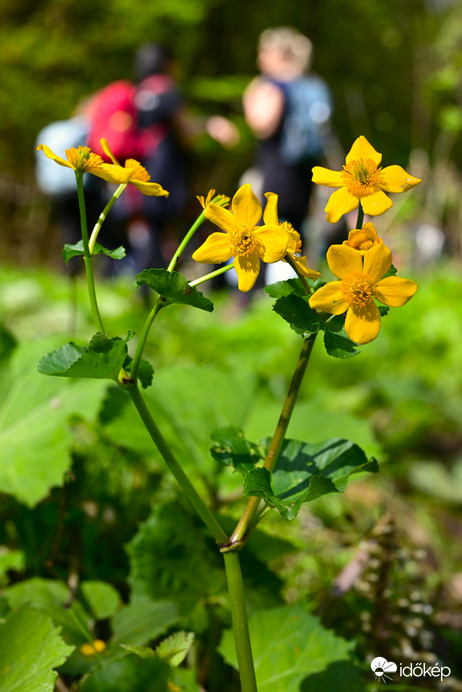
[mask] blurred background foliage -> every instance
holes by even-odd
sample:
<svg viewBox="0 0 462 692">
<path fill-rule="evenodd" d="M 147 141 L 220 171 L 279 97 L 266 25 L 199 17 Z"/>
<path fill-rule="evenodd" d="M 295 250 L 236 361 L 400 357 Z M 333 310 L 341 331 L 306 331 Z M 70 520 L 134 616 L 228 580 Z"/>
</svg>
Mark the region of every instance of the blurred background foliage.
<svg viewBox="0 0 462 692">
<path fill-rule="evenodd" d="M 454 0 L 413 0 L 372 3 L 362 0 L 342 3 L 338 0 L 275 3 L 258 0 L 179 0 L 134 4 L 124 0 L 94 1 L 50 0 L 8 2 L 0 0 L 0 107 L 2 114 L 0 125 L 0 220 L 5 229 L 1 241 L 15 250 L 17 233 L 35 237 L 43 217 L 43 203 L 34 186 L 33 149 L 37 132 L 50 122 L 69 117 L 81 101 L 115 78 L 130 78 L 135 48 L 146 39 L 163 42 L 172 49 L 177 61 L 177 76 L 189 100 L 191 110 L 198 114 L 221 113 L 232 118 L 241 131 L 241 142 L 234 150 L 223 150 L 205 135 L 196 142 L 195 185 L 200 193 L 212 186 L 232 194 L 239 177 L 251 162 L 254 141 L 244 122 L 241 105 L 242 90 L 255 73 L 256 42 L 263 28 L 290 23 L 314 41 L 313 69 L 326 79 L 333 91 L 335 106 L 333 122 L 342 149 L 348 151 L 354 138 L 363 133 L 384 156 L 384 162 L 408 165 L 409 152 L 413 152 L 412 173 L 423 174 L 425 191 L 421 212 L 424 221 L 445 228 L 451 251 L 460 254 L 460 196 L 458 190 L 462 149 L 460 138 L 461 129 L 462 7 Z M 15 259 L 33 259 L 28 252 L 16 252 Z"/>
</svg>

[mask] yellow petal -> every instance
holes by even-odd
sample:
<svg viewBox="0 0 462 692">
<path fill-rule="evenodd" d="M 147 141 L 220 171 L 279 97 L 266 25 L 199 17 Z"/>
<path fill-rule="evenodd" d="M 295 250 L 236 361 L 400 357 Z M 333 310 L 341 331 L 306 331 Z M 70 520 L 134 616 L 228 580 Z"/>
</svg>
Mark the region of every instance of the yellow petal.
<svg viewBox="0 0 462 692">
<path fill-rule="evenodd" d="M 382 155 L 375 150 L 365 137 L 362 135 L 356 139 L 346 158 L 346 163 L 359 159 L 372 159 L 378 167 L 382 159 Z"/>
<path fill-rule="evenodd" d="M 150 196 L 163 196 L 168 197 L 169 193 L 167 190 L 163 189 L 161 185 L 157 183 L 153 182 L 148 182 L 138 181 L 132 180 L 131 183 L 144 194 Z"/>
<path fill-rule="evenodd" d="M 390 307 L 400 307 L 409 301 L 417 290 L 417 283 L 413 281 L 394 276 L 390 276 L 380 281 L 375 285 L 373 290 L 374 296 L 382 303 Z"/>
<path fill-rule="evenodd" d="M 346 277 L 355 272 L 363 273 L 363 264 L 361 254 L 351 247 L 344 245 L 331 245 L 328 250 L 326 256 L 329 267 L 333 274 L 340 279 L 346 278 Z"/>
<path fill-rule="evenodd" d="M 223 233 L 216 232 L 211 234 L 201 246 L 193 253 L 192 257 L 195 261 L 213 264 L 219 264 L 229 260 L 232 256 L 232 252 L 227 235 Z"/>
<path fill-rule="evenodd" d="M 238 225 L 250 229 L 256 226 L 260 220 L 262 215 L 262 208 L 258 199 L 254 193 L 252 192 L 250 184 L 242 185 L 232 199 L 232 210 Z"/>
<path fill-rule="evenodd" d="M 210 203 L 204 210 L 204 215 L 213 223 L 226 232 L 232 232 L 238 229 L 238 225 L 235 218 L 231 212 L 214 203 Z"/>
<path fill-rule="evenodd" d="M 37 150 L 42 150 L 46 156 L 62 166 L 70 168 L 75 170 L 74 168 L 68 161 L 57 155 L 46 145 L 41 144 L 36 147 Z"/>
<path fill-rule="evenodd" d="M 315 166 L 312 170 L 312 182 L 325 186 L 330 187 L 338 188 L 343 186 L 345 182 L 341 172 L 337 171 L 333 171 L 329 169 L 319 166 Z"/>
<path fill-rule="evenodd" d="M 238 286 L 239 290 L 246 292 L 250 290 L 254 285 L 259 273 L 260 265 L 259 257 L 254 253 L 247 256 L 239 256 L 234 258 L 234 265 L 238 278 Z"/>
<path fill-rule="evenodd" d="M 112 160 L 112 161 L 115 165 L 119 165 L 118 161 L 117 161 L 112 152 L 106 139 L 102 138 L 101 140 L 100 138 L 100 143 L 103 150 L 107 157 Z"/>
<path fill-rule="evenodd" d="M 259 240 L 259 245 L 258 254 L 262 260 L 268 263 L 272 263 L 281 260 L 285 255 L 289 239 L 288 232 L 278 225 L 265 225 L 254 230 L 254 236 Z"/>
<path fill-rule="evenodd" d="M 341 290 L 341 281 L 335 281 L 327 284 L 315 292 L 309 299 L 309 304 L 312 308 L 332 314 L 337 315 L 343 313 L 348 309 L 349 305 L 345 299 Z"/>
<path fill-rule="evenodd" d="M 278 195 L 268 191 L 265 195 L 267 201 L 263 215 L 264 224 L 269 224 L 278 225 L 279 221 L 278 217 L 277 210 Z"/>
<path fill-rule="evenodd" d="M 350 212 L 357 208 L 359 203 L 358 198 L 354 196 L 344 187 L 342 187 L 334 192 L 330 197 L 325 209 L 326 215 L 326 220 L 331 223 L 337 222 L 341 217 L 341 216 Z"/>
<path fill-rule="evenodd" d="M 392 263 L 392 254 L 389 249 L 383 242 L 374 246 L 364 255 L 364 274 L 367 274 L 373 283 L 375 283 L 381 279 L 387 272 L 390 268 Z"/>
<path fill-rule="evenodd" d="M 119 165 L 103 163 L 96 169 L 92 169 L 92 173 L 108 182 L 120 185 L 121 184 L 128 184 L 130 181 L 131 171 L 120 166 Z"/>
<path fill-rule="evenodd" d="M 303 276 L 307 278 L 316 279 L 320 277 L 321 273 L 315 270 L 311 269 L 307 267 L 307 261 L 305 256 L 300 257 L 296 257 L 292 254 L 292 259 L 295 263 L 298 271 Z"/>
<path fill-rule="evenodd" d="M 395 165 L 384 168 L 381 172 L 381 177 L 384 183 L 385 183 L 383 188 L 386 192 L 397 193 L 401 193 L 413 188 L 421 182 L 421 180 L 409 175 L 401 166 Z"/>
<path fill-rule="evenodd" d="M 361 202 L 364 213 L 373 216 L 381 215 L 393 205 L 391 199 L 382 191 L 380 190 L 370 196 L 362 197 Z"/>
<path fill-rule="evenodd" d="M 364 306 L 356 305 L 350 305 L 345 320 L 345 330 L 350 339 L 359 344 L 364 344 L 368 343 L 376 338 L 379 332 L 381 323 L 381 319 L 379 311 L 375 303 L 372 300 Z"/>
</svg>

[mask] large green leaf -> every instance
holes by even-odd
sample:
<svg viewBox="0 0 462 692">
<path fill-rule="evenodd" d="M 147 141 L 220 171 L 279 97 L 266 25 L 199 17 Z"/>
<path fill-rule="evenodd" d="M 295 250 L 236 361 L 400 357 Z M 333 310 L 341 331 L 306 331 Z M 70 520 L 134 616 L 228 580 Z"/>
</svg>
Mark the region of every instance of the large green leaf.
<svg viewBox="0 0 462 692">
<path fill-rule="evenodd" d="M 41 374 L 74 378 L 109 379 L 116 380 L 127 356 L 127 342 L 134 336 L 131 332 L 123 339 L 116 337 L 110 338 L 101 332 L 97 332 L 86 347 L 79 346 L 71 342 L 52 352 L 43 357 L 38 365 L 38 370 Z"/>
<path fill-rule="evenodd" d="M 178 621 L 178 609 L 174 603 L 166 601 L 155 601 L 145 595 L 134 595 L 130 604 L 116 613 L 113 619 L 113 637 L 112 644 L 122 644 L 143 645 L 167 631 L 167 629 Z"/>
<path fill-rule="evenodd" d="M 176 303 L 189 305 L 210 312 L 213 310 L 213 303 L 195 288 L 190 285 L 182 274 L 176 271 L 170 272 L 164 269 L 146 269 L 137 276 L 135 282 L 135 286 L 146 285 L 155 290 L 161 297 L 165 304 L 169 304 Z"/>
<path fill-rule="evenodd" d="M 10 494 L 31 507 L 48 495 L 50 487 L 62 485 L 65 473 L 71 464 L 70 451 L 73 435 L 68 421 L 73 413 L 92 419 L 96 414 L 106 386 L 104 382 L 74 382 L 42 377 L 36 370 L 37 360 L 50 344 L 44 345 L 39 341 L 21 344 L 12 356 L 7 380 L 4 384 L 6 391 L 0 404 L 0 446 L 1 450 L 0 473 L 0 492 Z"/>
<path fill-rule="evenodd" d="M 311 308 L 308 303 L 308 296 L 302 297 L 293 293 L 277 299 L 273 307 L 274 310 L 289 323 L 293 330 L 300 334 L 308 336 L 317 332 L 323 325 L 323 321 L 319 316 L 316 311 Z"/>
<path fill-rule="evenodd" d="M 113 661 L 100 670 L 89 676 L 82 687 L 82 692 L 168 692 L 168 681 L 170 674 L 170 666 L 156 658 L 149 658 L 142 660 L 138 657 L 132 655 L 118 661 Z"/>
<path fill-rule="evenodd" d="M 347 440 L 335 438 L 317 444 L 311 444 L 295 440 L 286 440 L 279 455 L 275 468 L 272 474 L 262 467 L 255 468 L 246 475 L 244 483 L 244 494 L 259 497 L 272 506 L 276 507 L 285 518 L 290 520 L 296 517 L 302 504 L 317 499 L 323 495 L 333 492 L 343 492 L 352 473 L 360 471 L 377 471 L 377 464 L 375 460 L 368 461 L 363 451 L 355 444 Z"/>
<path fill-rule="evenodd" d="M 18 610 L 9 614 L 5 621 L 0 626 L 0 687 L 3 692 L 53 692 L 54 686 L 57 674 L 53 669 L 63 664 L 74 648 L 65 644 L 47 616 L 27 606 L 24 606 Z"/>
<path fill-rule="evenodd" d="M 304 612 L 300 606 L 286 606 L 279 608 L 257 612 L 248 620 L 250 629 L 257 682 L 259 692 L 297 692 L 304 690 L 339 692 L 362 692 L 363 688 L 359 670 L 349 661 L 352 644 L 336 636 L 322 626 L 318 618 Z M 226 662 L 237 668 L 237 664 L 232 631 L 226 629 L 218 650 L 224 657 Z"/>
<path fill-rule="evenodd" d="M 347 335 L 344 328 L 344 315 L 339 315 L 330 318 L 323 324 L 324 334 L 324 343 L 327 353 L 331 356 L 341 359 L 347 359 L 357 355 L 361 352 L 356 343 L 351 340 Z"/>
<path fill-rule="evenodd" d="M 98 581 L 83 581 L 80 585 L 83 601 L 96 620 L 105 619 L 110 617 L 116 613 L 120 604 L 120 596 L 116 589 L 106 582 Z"/>
</svg>

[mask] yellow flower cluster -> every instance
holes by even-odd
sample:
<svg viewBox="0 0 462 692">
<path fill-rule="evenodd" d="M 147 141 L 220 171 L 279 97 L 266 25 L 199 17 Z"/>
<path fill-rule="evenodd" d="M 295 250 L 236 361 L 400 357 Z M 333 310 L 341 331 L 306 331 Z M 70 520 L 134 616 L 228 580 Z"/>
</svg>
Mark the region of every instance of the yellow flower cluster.
<svg viewBox="0 0 462 692">
<path fill-rule="evenodd" d="M 381 316 L 375 300 L 389 307 L 403 306 L 416 292 L 417 284 L 413 281 L 395 276 L 385 276 L 392 265 L 392 253 L 379 237 L 372 223 L 366 223 L 362 228 L 350 231 L 348 238 L 342 245 L 332 245 L 327 251 L 327 260 L 330 270 L 339 280 L 328 283 L 311 296 L 309 303 L 312 308 L 335 315 L 346 312 L 345 331 L 352 340 L 360 344 L 368 343 L 377 337 L 381 323 Z M 399 166 L 379 167 L 382 158 L 362 135 L 355 142 L 346 158 L 346 164 L 341 172 L 331 171 L 321 167 L 313 167 L 313 181 L 318 184 L 340 188 L 331 195 L 325 210 L 327 221 L 335 222 L 361 204 L 363 211 L 369 215 L 380 215 L 392 206 L 392 201 L 387 197 L 386 192 L 403 192 L 417 185 L 420 180 L 411 176 Z"/>
</svg>

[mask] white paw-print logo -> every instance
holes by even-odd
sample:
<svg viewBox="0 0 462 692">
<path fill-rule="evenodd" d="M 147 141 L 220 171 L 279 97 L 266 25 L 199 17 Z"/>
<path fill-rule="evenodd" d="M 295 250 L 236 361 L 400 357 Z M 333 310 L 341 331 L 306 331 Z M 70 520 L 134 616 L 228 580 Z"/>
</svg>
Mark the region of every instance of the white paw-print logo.
<svg viewBox="0 0 462 692">
<path fill-rule="evenodd" d="M 387 661 L 384 657 L 377 657 L 372 660 L 370 665 L 376 679 L 385 684 L 389 681 L 392 681 L 392 678 L 387 673 L 397 673 L 397 663 Z"/>
</svg>

